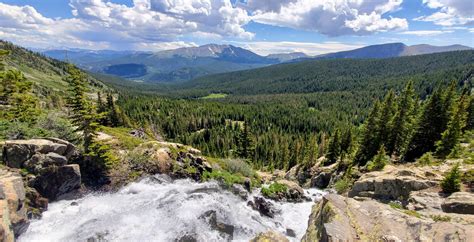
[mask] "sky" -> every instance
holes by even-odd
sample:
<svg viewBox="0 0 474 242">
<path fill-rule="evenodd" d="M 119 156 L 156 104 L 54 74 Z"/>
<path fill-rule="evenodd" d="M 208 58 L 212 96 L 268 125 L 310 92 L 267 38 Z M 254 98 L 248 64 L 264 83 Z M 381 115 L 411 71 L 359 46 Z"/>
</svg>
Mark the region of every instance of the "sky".
<svg viewBox="0 0 474 242">
<path fill-rule="evenodd" d="M 197 46 L 210 43 L 230 44 L 246 48 L 262 55 L 273 53 L 302 52 L 313 55 L 352 49 L 368 45 L 397 42 L 402 42 L 408 45 L 419 44 L 445 45 L 460 44 L 474 47 L 474 0 L 0 0 L 0 38 L 25 47 L 47 49 L 59 49 L 68 48 L 155 51 L 184 47 Z"/>
</svg>

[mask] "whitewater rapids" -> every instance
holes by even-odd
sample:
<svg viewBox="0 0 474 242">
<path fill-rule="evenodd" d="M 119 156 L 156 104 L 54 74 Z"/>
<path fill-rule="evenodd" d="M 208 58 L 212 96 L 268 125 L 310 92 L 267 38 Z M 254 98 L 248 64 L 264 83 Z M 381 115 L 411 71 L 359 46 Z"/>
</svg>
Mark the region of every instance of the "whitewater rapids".
<svg viewBox="0 0 474 242">
<path fill-rule="evenodd" d="M 292 241 L 299 241 L 304 234 L 307 227 L 307 222 L 314 202 L 292 203 L 274 203 L 276 208 L 282 212 L 273 218 L 263 217 L 256 211 L 247 206 L 247 202 L 235 195 L 223 189 L 215 182 L 196 183 L 190 180 L 172 180 L 165 176 L 157 175 L 131 184 L 114 193 L 90 194 L 75 200 L 65 200 L 51 203 L 48 209 L 40 220 L 33 220 L 25 233 L 19 237 L 19 241 L 141 241 L 175 241 L 185 235 L 191 235 L 199 241 L 226 241 L 230 238 L 213 229 L 201 216 L 209 210 L 216 211 L 217 221 L 234 226 L 233 241 L 248 241 L 259 233 L 271 230 L 278 231 L 284 234 L 289 229 L 294 230 L 296 237 L 287 237 Z M 324 192 L 316 189 L 309 189 L 304 192 L 313 200 L 319 200 Z M 252 199 L 258 192 L 248 197 Z"/>
</svg>

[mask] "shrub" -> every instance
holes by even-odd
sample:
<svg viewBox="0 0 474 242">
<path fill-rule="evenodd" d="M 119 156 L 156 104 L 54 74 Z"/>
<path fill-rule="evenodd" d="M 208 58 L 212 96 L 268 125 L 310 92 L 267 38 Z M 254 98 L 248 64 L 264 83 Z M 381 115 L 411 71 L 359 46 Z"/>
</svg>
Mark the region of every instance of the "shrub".
<svg viewBox="0 0 474 242">
<path fill-rule="evenodd" d="M 240 174 L 247 177 L 251 177 L 255 174 L 251 166 L 247 164 L 248 163 L 244 161 L 239 159 L 223 159 L 222 162 L 228 172 L 233 173 Z"/>
<path fill-rule="evenodd" d="M 286 185 L 275 182 L 268 187 L 262 187 L 261 192 L 265 197 L 272 197 L 276 194 L 285 193 L 287 190 L 288 189 Z"/>
<path fill-rule="evenodd" d="M 447 216 L 437 215 L 431 215 L 430 217 L 436 222 L 449 222 L 451 221 L 451 217 Z"/>
<path fill-rule="evenodd" d="M 389 206 L 392 208 L 397 209 L 403 209 L 403 207 L 401 203 L 399 202 L 389 202 Z"/>
<path fill-rule="evenodd" d="M 378 171 L 383 170 L 383 169 L 388 162 L 389 160 L 389 158 L 386 154 L 384 146 L 382 146 L 379 150 L 377 154 L 367 165 L 367 170 L 370 171 Z"/>
<path fill-rule="evenodd" d="M 417 161 L 418 164 L 422 166 L 431 165 L 433 163 L 434 159 L 431 152 L 426 152 L 428 153 L 423 154 Z"/>
<path fill-rule="evenodd" d="M 459 163 L 456 163 L 453 167 L 446 175 L 441 183 L 441 187 L 443 192 L 449 194 L 460 191 L 461 180 L 461 176 L 459 168 Z"/>
<path fill-rule="evenodd" d="M 338 181 L 334 184 L 334 187 L 338 194 L 341 194 L 347 191 L 348 191 L 352 184 L 351 180 L 348 178 L 346 177 Z"/>
<path fill-rule="evenodd" d="M 243 184 L 245 179 L 241 176 L 234 174 L 232 174 L 226 171 L 220 171 L 212 170 L 214 171 L 210 172 L 205 171 L 202 176 L 202 178 L 204 181 L 212 179 L 224 182 L 225 185 L 229 187 L 233 185 L 234 184 Z"/>
</svg>

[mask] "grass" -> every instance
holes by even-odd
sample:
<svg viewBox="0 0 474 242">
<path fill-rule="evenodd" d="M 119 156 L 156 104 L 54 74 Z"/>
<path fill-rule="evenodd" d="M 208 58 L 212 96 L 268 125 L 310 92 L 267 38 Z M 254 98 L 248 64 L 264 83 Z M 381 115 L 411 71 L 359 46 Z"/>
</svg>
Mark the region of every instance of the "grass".
<svg viewBox="0 0 474 242">
<path fill-rule="evenodd" d="M 288 188 L 286 185 L 275 182 L 268 187 L 262 187 L 261 192 L 265 197 L 272 197 L 276 195 L 277 194 L 284 193 L 286 192 Z"/>
<path fill-rule="evenodd" d="M 404 210 L 403 212 L 408 215 L 418 218 L 421 218 L 421 214 L 416 211 L 412 210 Z"/>
<path fill-rule="evenodd" d="M 210 94 L 206 96 L 199 98 L 202 99 L 220 99 L 224 98 L 228 96 L 228 94 L 222 93 L 214 93 Z"/>
<path fill-rule="evenodd" d="M 105 133 L 115 137 L 120 143 L 121 146 L 130 150 L 131 150 L 137 147 L 144 142 L 145 142 L 145 140 L 138 138 L 135 137 L 131 135 L 130 134 L 131 129 L 122 127 L 101 127 L 101 131 Z"/>
<path fill-rule="evenodd" d="M 447 216 L 439 215 L 431 215 L 430 217 L 436 222 L 449 222 L 451 221 L 451 217 Z"/>
<path fill-rule="evenodd" d="M 394 202 L 389 202 L 389 206 L 394 209 L 403 209 L 403 207 L 400 203 Z"/>
</svg>

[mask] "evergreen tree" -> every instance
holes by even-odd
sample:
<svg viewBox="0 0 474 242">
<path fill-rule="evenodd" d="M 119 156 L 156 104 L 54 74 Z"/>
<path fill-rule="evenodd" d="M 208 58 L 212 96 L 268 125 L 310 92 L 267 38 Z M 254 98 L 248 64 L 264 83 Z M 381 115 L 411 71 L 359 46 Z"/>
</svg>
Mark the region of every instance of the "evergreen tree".
<svg viewBox="0 0 474 242">
<path fill-rule="evenodd" d="M 406 86 L 399 99 L 398 107 L 396 113 L 390 126 L 390 134 L 389 139 L 386 145 L 387 151 L 389 155 L 395 154 L 400 155 L 405 148 L 408 140 L 411 134 L 413 124 L 415 117 L 415 96 L 413 84 L 410 80 Z"/>
<path fill-rule="evenodd" d="M 342 136 L 340 144 L 341 154 L 341 160 L 344 160 L 345 155 L 350 154 L 352 151 L 352 141 L 353 137 L 352 136 L 352 132 L 351 128 L 348 128 L 344 133 Z"/>
<path fill-rule="evenodd" d="M 245 121 L 243 125 L 243 127 L 238 137 L 238 141 L 237 156 L 243 158 L 252 158 L 253 154 L 253 143 L 249 133 L 247 121 Z"/>
<path fill-rule="evenodd" d="M 442 133 L 441 140 L 436 142 L 436 150 L 435 154 L 441 157 L 445 157 L 459 144 L 459 140 L 461 136 L 462 130 L 466 126 L 467 110 L 467 106 L 469 103 L 469 96 L 468 91 L 469 90 L 465 89 L 462 94 L 458 101 L 457 101 L 446 130 Z"/>
<path fill-rule="evenodd" d="M 441 138 L 441 134 L 446 128 L 444 121 L 446 114 L 446 104 L 441 89 L 438 88 L 431 96 L 424 106 L 421 115 L 417 121 L 416 129 L 408 146 L 404 159 L 408 161 L 412 161 L 427 152 L 435 150 L 435 142 Z"/>
<path fill-rule="evenodd" d="M 97 131 L 98 127 L 93 106 L 87 98 L 86 94 L 87 92 L 87 84 L 84 75 L 76 68 L 72 65 L 69 65 L 67 70 L 69 75 L 65 79 L 69 84 L 69 89 L 70 95 L 68 99 L 67 98 L 68 105 L 72 112 L 71 118 L 73 124 L 77 126 L 77 131 L 81 131 L 82 133 L 84 150 L 86 154 L 89 154 L 92 143 Z"/>
<path fill-rule="evenodd" d="M 467 120 L 465 129 L 467 130 L 471 130 L 474 129 L 474 98 L 471 96 L 469 99 L 468 112 L 467 116 Z"/>
<path fill-rule="evenodd" d="M 459 163 L 456 163 L 453 167 L 446 175 L 442 181 L 441 183 L 441 187 L 443 192 L 448 194 L 460 191 L 461 181 L 461 176 L 459 167 Z"/>
<path fill-rule="evenodd" d="M 97 109 L 98 121 L 101 125 L 108 125 L 107 111 L 106 108 L 105 104 L 103 103 L 102 96 L 100 91 L 98 91 L 97 94 L 97 106 L 96 104 Z"/>
<path fill-rule="evenodd" d="M 379 117 L 380 109 L 380 103 L 381 102 L 377 101 L 371 111 L 368 117 L 365 122 L 363 131 L 361 136 L 362 140 L 361 140 L 359 148 L 355 157 L 355 162 L 361 166 L 364 166 L 378 151 L 380 146 L 380 142 L 379 137 L 377 132 L 379 127 L 377 126 Z"/>
<path fill-rule="evenodd" d="M 386 153 L 385 149 L 386 148 L 382 145 L 377 153 L 373 158 L 367 165 L 367 170 L 370 171 L 378 171 L 383 170 L 383 169 L 388 162 L 389 160 L 389 158 Z"/>
<path fill-rule="evenodd" d="M 389 142 L 389 138 L 391 130 L 390 123 L 391 125 L 392 121 L 394 115 L 396 111 L 395 100 L 395 94 L 393 90 L 390 90 L 385 97 L 383 103 L 382 103 L 378 121 L 377 122 L 377 133 L 378 139 L 381 145 L 385 145 Z"/>
<path fill-rule="evenodd" d="M 110 94 L 107 94 L 107 106 L 108 120 L 110 124 L 112 127 L 116 127 L 119 126 L 119 119 L 117 111 L 112 94 L 108 93 Z"/>
<path fill-rule="evenodd" d="M 340 132 L 337 128 L 336 130 L 330 141 L 328 145 L 328 151 L 326 155 L 326 160 L 325 165 L 332 164 L 336 162 L 341 154 L 341 143 Z"/>
</svg>

